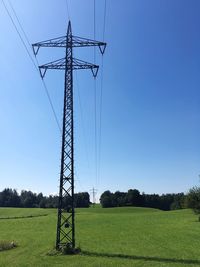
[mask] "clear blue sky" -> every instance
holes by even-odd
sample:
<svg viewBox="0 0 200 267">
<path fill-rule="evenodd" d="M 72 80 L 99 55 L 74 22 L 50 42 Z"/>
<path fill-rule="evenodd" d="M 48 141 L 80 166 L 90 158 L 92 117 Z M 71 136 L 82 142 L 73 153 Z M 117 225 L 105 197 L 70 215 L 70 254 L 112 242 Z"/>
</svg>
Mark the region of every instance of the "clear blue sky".
<svg viewBox="0 0 200 267">
<path fill-rule="evenodd" d="M 186 192 L 190 187 L 199 184 L 200 164 L 200 74 L 200 15 L 200 2 L 196 0 L 117 0 L 107 0 L 107 8 L 105 40 L 108 44 L 104 58 L 104 74 L 100 176 L 95 178 L 94 133 L 94 83 L 90 71 L 80 71 L 74 77 L 75 109 L 75 145 L 76 191 L 89 191 L 93 186 L 98 189 L 98 195 L 108 189 L 125 191 L 132 187 L 148 193 Z M 58 193 L 61 142 L 59 133 L 40 79 L 0 1 L 0 60 L 1 64 L 0 83 L 0 190 L 9 187 L 19 189 L 28 189 L 46 194 Z M 11 0 L 31 43 L 65 35 L 68 19 L 66 1 L 39 1 Z M 93 11 L 93 1 L 69 0 L 69 10 L 74 35 L 93 38 L 94 34 Z M 63 72 L 48 71 L 45 79 L 60 121 L 62 116 Z M 38 59 L 41 64 L 64 56 L 64 49 L 41 49 Z M 96 1 L 96 39 L 102 40 L 103 30 L 103 17 L 104 1 Z M 76 57 L 93 62 L 93 48 L 75 50 Z M 97 113 L 99 118 L 99 107 L 101 76 L 100 71 L 97 80 Z M 97 63 L 101 64 L 101 57 L 97 55 Z M 79 94 L 81 99 L 82 113 L 80 107 Z M 99 135 L 99 126 L 96 131 Z"/>
</svg>

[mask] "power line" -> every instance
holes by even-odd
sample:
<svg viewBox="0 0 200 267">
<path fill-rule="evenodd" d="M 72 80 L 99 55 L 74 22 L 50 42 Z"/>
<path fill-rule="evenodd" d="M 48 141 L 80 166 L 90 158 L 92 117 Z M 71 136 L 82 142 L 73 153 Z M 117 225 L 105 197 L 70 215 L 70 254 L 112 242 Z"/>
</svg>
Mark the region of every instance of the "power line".
<svg viewBox="0 0 200 267">
<path fill-rule="evenodd" d="M 94 128 L 95 148 L 95 179 L 97 185 L 97 169 L 98 171 L 97 164 L 97 93 L 96 78 L 94 78 L 94 124 L 95 130 Z M 93 4 L 93 8 L 94 8 L 93 12 L 94 18 L 93 16 L 94 28 L 94 41 L 96 38 L 96 0 L 94 0 Z M 96 47 L 94 47 L 94 64 L 96 64 Z"/>
<path fill-rule="evenodd" d="M 84 144 L 85 148 L 86 158 L 88 166 L 88 170 L 89 168 L 89 155 L 87 147 L 86 138 L 85 123 L 84 125 L 83 112 L 82 104 L 81 100 L 80 91 L 79 85 L 77 72 L 75 72 L 75 76 L 77 88 L 78 96 L 78 100 L 80 109 L 81 117 L 80 115 L 81 121 L 83 134 L 84 140 Z"/>
<path fill-rule="evenodd" d="M 37 64 L 37 66 L 32 56 L 31 55 L 27 46 L 23 39 L 23 38 L 18 29 L 4 1 L 5 0 L 1 0 L 6 11 L 17 33 L 28 55 L 36 70 L 40 77 L 41 77 L 40 74 L 38 67 L 38 62 L 36 58 Z M 50 105 L 55 119 L 57 125 L 60 132 L 61 132 L 61 128 L 52 102 L 48 89 L 43 79 L 42 82 L 44 88 Z M 27 42 L 30 46 L 31 48 L 31 45 L 27 36 L 17 15 L 17 14 L 11 2 L 8 0 L 9 4 L 13 11 L 15 17 L 18 23 L 20 28 L 22 31 Z"/>
<path fill-rule="evenodd" d="M 28 55 L 30 59 L 34 65 L 34 66 L 38 72 L 38 69 L 28 49 L 18 29 L 8 9 L 6 5 L 5 4 L 4 0 L 1 0 L 8 15 L 18 35 Z"/>
<path fill-rule="evenodd" d="M 81 191 L 82 190 L 85 192 L 87 192 L 87 189 L 86 191 L 82 184 L 78 174 L 77 175 L 77 171 L 75 171 L 74 174 L 77 179 L 73 180 L 78 182 L 80 187 L 81 187 Z"/>
<path fill-rule="evenodd" d="M 106 18 L 106 13 L 107 5 L 107 1 L 105 0 L 104 5 L 104 17 L 103 30 L 103 42 L 104 40 L 105 36 L 105 32 Z"/>
<path fill-rule="evenodd" d="M 93 12 L 94 18 L 93 16 L 94 28 L 94 41 L 96 38 L 96 0 L 94 0 L 93 8 L 94 8 Z M 96 63 L 96 47 L 94 47 L 94 63 Z"/>
<path fill-rule="evenodd" d="M 11 8 L 18 23 L 20 27 L 21 31 L 22 31 L 25 38 L 30 47 L 32 47 L 30 42 L 29 41 L 28 37 L 25 32 L 21 23 L 15 10 L 10 0 L 7 0 Z"/>
<path fill-rule="evenodd" d="M 101 151 L 102 133 L 102 117 L 103 99 L 103 91 L 104 71 L 104 58 L 102 53 L 101 70 L 101 76 L 100 93 L 100 109 L 99 126 L 99 153 L 98 158 L 99 162 L 98 167 L 98 177 L 100 177 L 100 173 L 101 155 Z M 103 25 L 103 42 L 105 38 L 106 17 L 106 14 L 107 4 L 106 0 L 105 0 L 104 5 Z M 98 179 L 99 181 L 99 178 Z"/>
<path fill-rule="evenodd" d="M 97 93 L 96 78 L 94 81 L 94 120 L 95 134 L 94 132 L 95 136 L 94 136 L 95 138 L 95 172 L 96 184 L 97 182 Z"/>
<path fill-rule="evenodd" d="M 64 1 L 66 2 L 67 12 L 68 20 L 70 20 L 70 16 L 69 7 L 68 0 Z"/>
<path fill-rule="evenodd" d="M 55 120 L 58 128 L 61 134 L 62 130 L 60 124 L 58 120 L 58 118 L 55 111 L 51 98 L 47 87 L 45 82 L 43 79 L 41 80 L 45 90 L 47 97 L 53 113 L 54 115 Z"/>
</svg>

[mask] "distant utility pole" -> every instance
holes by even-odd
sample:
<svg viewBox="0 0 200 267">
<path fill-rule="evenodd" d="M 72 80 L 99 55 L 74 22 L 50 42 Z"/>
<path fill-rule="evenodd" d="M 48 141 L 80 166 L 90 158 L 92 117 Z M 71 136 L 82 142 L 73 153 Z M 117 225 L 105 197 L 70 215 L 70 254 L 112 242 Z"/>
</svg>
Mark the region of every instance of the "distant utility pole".
<svg viewBox="0 0 200 267">
<path fill-rule="evenodd" d="M 93 187 L 90 191 L 92 193 L 93 201 L 93 208 L 95 205 L 96 201 L 95 197 L 98 190 Z"/>
<path fill-rule="evenodd" d="M 41 77 L 44 78 L 47 69 L 65 70 L 64 83 L 64 101 L 63 112 L 62 135 L 61 162 L 59 195 L 58 212 L 57 226 L 56 249 L 58 250 L 65 247 L 74 250 L 75 248 L 75 214 L 74 205 L 75 207 L 74 198 L 74 133 L 73 100 L 73 70 L 86 69 L 90 69 L 94 77 L 96 77 L 99 66 L 77 59 L 73 57 L 73 47 L 82 47 L 95 46 L 99 47 L 101 53 L 104 54 L 106 43 L 88 39 L 79 37 L 72 35 L 71 23 L 69 20 L 67 32 L 67 35 L 33 44 L 33 51 L 36 56 L 41 47 L 52 47 L 65 48 L 66 53 L 64 58 L 39 66 Z M 67 198 L 67 205 L 66 207 L 65 200 Z"/>
</svg>

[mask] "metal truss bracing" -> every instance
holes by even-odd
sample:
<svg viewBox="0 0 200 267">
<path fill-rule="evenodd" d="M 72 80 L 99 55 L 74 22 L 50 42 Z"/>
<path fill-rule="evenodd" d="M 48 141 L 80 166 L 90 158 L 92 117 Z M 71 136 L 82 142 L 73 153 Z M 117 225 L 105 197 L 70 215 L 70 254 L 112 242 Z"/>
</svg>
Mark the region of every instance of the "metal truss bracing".
<svg viewBox="0 0 200 267">
<path fill-rule="evenodd" d="M 106 47 L 106 43 L 89 39 L 75 36 L 72 35 L 71 38 L 71 44 L 69 44 L 67 39 L 66 36 L 59 37 L 36 43 L 32 45 L 33 47 L 34 54 L 37 55 L 38 52 L 41 47 L 65 47 L 71 45 L 73 46 L 71 47 L 83 47 L 94 46 L 98 46 L 102 55 L 104 52 Z"/>
<path fill-rule="evenodd" d="M 84 69 L 90 69 L 92 72 L 94 77 L 96 77 L 99 66 L 77 59 L 73 58 L 73 48 L 77 47 L 98 46 L 102 54 L 105 52 L 106 43 L 96 41 L 75 36 L 72 35 L 71 22 L 69 21 L 66 37 L 64 36 L 33 44 L 33 51 L 36 56 L 41 47 L 64 47 L 66 50 L 66 54 L 64 58 L 39 66 L 41 77 L 44 78 L 46 71 L 49 69 L 65 70 L 64 96 L 63 117 L 62 139 L 61 158 L 60 182 L 59 193 L 58 214 L 57 225 L 56 248 L 60 249 L 64 247 L 71 249 L 75 249 L 75 214 L 74 191 L 74 129 L 73 106 L 73 70 Z"/>
<path fill-rule="evenodd" d="M 94 64 L 90 63 L 74 58 L 72 58 L 72 68 L 73 70 L 84 69 L 91 69 L 92 72 L 94 77 L 98 76 L 97 75 L 98 70 L 99 66 Z M 57 60 L 49 63 L 47 64 L 42 65 L 39 67 L 42 78 L 44 77 L 47 70 L 48 69 L 52 69 L 65 70 L 66 66 L 66 59 L 64 58 Z"/>
</svg>

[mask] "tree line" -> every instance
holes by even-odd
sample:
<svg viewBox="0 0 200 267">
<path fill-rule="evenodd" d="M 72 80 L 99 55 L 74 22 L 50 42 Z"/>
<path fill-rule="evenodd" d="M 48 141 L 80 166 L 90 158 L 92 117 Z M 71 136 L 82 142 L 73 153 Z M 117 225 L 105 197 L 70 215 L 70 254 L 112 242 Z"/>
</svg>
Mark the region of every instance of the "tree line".
<svg viewBox="0 0 200 267">
<path fill-rule="evenodd" d="M 57 208 L 58 206 L 58 201 L 59 197 L 54 195 L 45 196 L 41 193 L 37 194 L 30 191 L 22 190 L 20 194 L 14 189 L 7 188 L 0 192 L 0 207 L 18 207 L 33 208 L 37 207 L 42 208 Z M 88 193 L 86 192 L 82 192 L 80 193 L 76 193 L 75 196 L 75 207 L 89 207 L 90 205 L 90 197 Z M 65 197 L 63 203 L 63 207 L 66 206 L 70 205 L 70 202 L 69 197 Z"/>
<path fill-rule="evenodd" d="M 103 208 L 114 207 L 130 206 L 145 207 L 155 208 L 167 211 L 167 210 L 180 209 L 185 207 L 186 201 L 186 195 L 183 194 L 185 193 L 169 194 L 164 194 L 160 195 L 156 194 L 150 194 L 140 193 L 139 190 L 135 189 L 131 189 L 127 191 L 129 192 L 123 192 L 117 191 L 114 193 L 109 192 L 111 191 L 106 191 L 102 194 L 100 198 L 100 202 Z"/>
<path fill-rule="evenodd" d="M 187 194 L 182 193 L 172 194 L 164 194 L 160 195 L 156 194 L 149 194 L 141 193 L 136 189 L 131 189 L 127 192 L 123 192 L 117 191 L 114 193 L 112 193 L 108 190 L 103 193 L 100 198 L 100 203 L 103 208 L 116 207 L 130 206 L 145 207 L 155 208 L 163 210 L 172 210 L 176 209 L 189 208 L 193 209 L 196 214 L 200 214 L 200 187 L 192 187 Z M 14 189 L 6 188 L 0 194 L 0 207 L 21 207 L 32 208 L 36 207 L 43 208 L 58 208 L 58 201 L 59 197 L 55 195 L 44 196 L 42 193 L 37 194 L 32 192 L 33 191 L 22 190 L 20 194 Z M 88 192 L 75 193 L 75 207 L 83 207 L 87 208 L 91 205 L 90 197 Z M 70 201 L 69 197 L 65 197 L 63 201 L 63 208 L 70 206 Z"/>
</svg>

